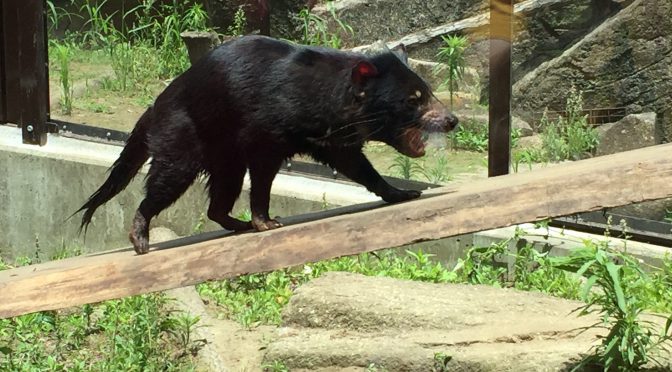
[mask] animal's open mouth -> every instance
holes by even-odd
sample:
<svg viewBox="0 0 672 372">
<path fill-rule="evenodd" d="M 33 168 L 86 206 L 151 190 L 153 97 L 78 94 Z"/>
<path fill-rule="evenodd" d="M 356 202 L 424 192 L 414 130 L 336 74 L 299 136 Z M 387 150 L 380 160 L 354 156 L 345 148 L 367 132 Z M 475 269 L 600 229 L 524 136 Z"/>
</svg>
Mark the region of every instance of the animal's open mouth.
<svg viewBox="0 0 672 372">
<path fill-rule="evenodd" d="M 395 146 L 401 153 L 405 155 L 413 158 L 420 157 L 425 155 L 425 145 L 423 137 L 423 132 L 421 129 L 412 127 L 404 130 L 404 131 L 400 137 L 400 142 L 398 146 Z"/>
</svg>

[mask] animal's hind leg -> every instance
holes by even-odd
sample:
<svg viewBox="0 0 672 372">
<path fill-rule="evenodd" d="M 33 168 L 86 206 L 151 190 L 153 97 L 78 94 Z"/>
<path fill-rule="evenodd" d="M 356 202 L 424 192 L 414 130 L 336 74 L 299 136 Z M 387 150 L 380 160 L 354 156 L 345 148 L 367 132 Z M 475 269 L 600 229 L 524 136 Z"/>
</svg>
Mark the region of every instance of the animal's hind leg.
<svg viewBox="0 0 672 372">
<path fill-rule="evenodd" d="M 210 205 L 208 211 L 208 218 L 218 223 L 224 228 L 228 230 L 237 231 L 248 230 L 252 228 L 251 222 L 247 222 L 234 218 L 229 215 L 241 191 L 246 168 L 244 164 L 238 165 L 228 165 L 226 169 L 218 169 L 211 172 L 209 184 Z"/>
<path fill-rule="evenodd" d="M 151 219 L 178 199 L 188 188 L 192 183 L 199 171 L 198 162 L 190 161 L 187 154 L 182 154 L 179 159 L 154 158 L 147 177 L 145 198 L 141 203 L 135 215 L 129 237 L 137 254 L 146 254 L 149 249 L 149 226 Z"/>
</svg>

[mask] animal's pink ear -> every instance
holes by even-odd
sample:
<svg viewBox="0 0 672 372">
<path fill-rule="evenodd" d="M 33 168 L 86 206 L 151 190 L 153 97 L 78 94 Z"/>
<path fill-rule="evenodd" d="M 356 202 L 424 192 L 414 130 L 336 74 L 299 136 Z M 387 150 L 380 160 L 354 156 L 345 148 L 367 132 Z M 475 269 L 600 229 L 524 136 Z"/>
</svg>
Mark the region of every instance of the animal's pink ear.
<svg viewBox="0 0 672 372">
<path fill-rule="evenodd" d="M 378 72 L 375 66 L 371 63 L 367 61 L 359 61 L 355 66 L 352 71 L 352 79 L 355 84 L 361 84 L 369 78 L 377 76 Z"/>
</svg>

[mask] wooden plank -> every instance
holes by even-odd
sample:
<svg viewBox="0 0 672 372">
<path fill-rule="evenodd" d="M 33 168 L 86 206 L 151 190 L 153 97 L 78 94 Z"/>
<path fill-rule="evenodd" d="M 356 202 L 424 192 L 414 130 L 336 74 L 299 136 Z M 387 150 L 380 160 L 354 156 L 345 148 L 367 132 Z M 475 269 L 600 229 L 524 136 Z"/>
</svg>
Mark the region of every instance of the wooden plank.
<svg viewBox="0 0 672 372">
<path fill-rule="evenodd" d="M 117 251 L 24 267 L 0 272 L 0 293 L 4 294 L 0 306 L 0 318 L 38 311 L 54 309 L 191 285 L 212 279 L 232 277 L 246 273 L 261 272 L 337 257 L 506 226 L 548 218 L 662 198 L 672 197 L 672 143 L 648 148 L 554 166 L 527 173 L 501 176 L 467 184 L 455 189 L 447 188 L 440 189 L 443 194 L 401 204 L 289 226 L 268 232 L 241 234 L 168 249 L 152 250 L 149 254 L 138 256 L 131 250 Z"/>
</svg>

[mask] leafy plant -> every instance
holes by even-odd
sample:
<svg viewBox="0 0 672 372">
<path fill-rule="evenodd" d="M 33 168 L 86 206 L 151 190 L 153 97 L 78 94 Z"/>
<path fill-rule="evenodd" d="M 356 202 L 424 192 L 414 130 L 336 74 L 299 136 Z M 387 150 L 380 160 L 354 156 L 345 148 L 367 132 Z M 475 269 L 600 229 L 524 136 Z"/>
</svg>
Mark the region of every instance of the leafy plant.
<svg viewBox="0 0 672 372">
<path fill-rule="evenodd" d="M 483 152 L 487 150 L 488 146 L 488 127 L 487 123 L 477 120 L 473 118 L 469 118 L 462 123 L 459 127 L 448 134 L 454 149 L 458 149 L 479 152 Z"/>
<path fill-rule="evenodd" d="M 234 20 L 232 25 L 228 29 L 228 33 L 233 36 L 240 36 L 244 35 L 247 26 L 247 22 L 245 12 L 242 5 L 238 7 L 238 8 L 234 15 Z"/>
<path fill-rule="evenodd" d="M 443 45 L 437 54 L 437 59 L 439 63 L 435 72 L 436 74 L 443 69 L 447 69 L 447 77 L 441 86 L 447 86 L 450 94 L 450 108 L 453 109 L 453 94 L 458 90 L 457 83 L 463 78 L 465 67 L 464 51 L 468 46 L 468 39 L 464 36 L 452 35 L 450 36 L 442 36 Z"/>
<path fill-rule="evenodd" d="M 408 180 L 418 177 L 416 176 L 425 172 L 424 167 L 413 159 L 401 154 L 397 154 L 388 169 L 395 171 L 398 175 L 404 179 Z"/>
<path fill-rule="evenodd" d="M 527 164 L 529 170 L 532 170 L 532 166 L 533 164 L 541 161 L 542 157 L 540 150 L 533 148 L 527 148 L 522 150 L 512 152 L 512 168 L 515 174 L 519 171 L 520 164 Z"/>
<path fill-rule="evenodd" d="M 272 361 L 274 362 L 267 363 L 263 365 L 262 366 L 262 371 L 265 372 L 288 372 L 290 371 L 283 362 L 279 361 Z"/>
<path fill-rule="evenodd" d="M 62 113 L 69 116 L 72 112 L 73 96 L 73 90 L 72 81 L 70 75 L 70 63 L 73 53 L 74 46 L 64 42 L 50 41 L 51 51 L 55 54 L 59 69 L 59 80 L 61 88 L 61 92 L 60 105 Z"/>
<path fill-rule="evenodd" d="M 448 364 L 452 359 L 452 357 L 442 352 L 439 352 L 434 354 L 434 361 L 433 372 L 448 372 L 449 370 Z"/>
<path fill-rule="evenodd" d="M 328 20 L 313 13 L 306 8 L 300 11 L 297 17 L 301 21 L 302 38 L 300 41 L 301 44 L 326 46 L 338 49 L 342 46 L 342 40 L 338 34 L 330 32 L 328 28 Z M 332 1 L 327 1 L 327 7 L 332 19 L 338 26 L 341 31 L 350 35 L 354 34 L 352 27 L 340 19 L 336 12 Z"/>
<path fill-rule="evenodd" d="M 592 326 L 606 328 L 608 332 L 599 346 L 595 347 L 594 352 L 583 360 L 574 370 L 580 370 L 589 365 L 600 365 L 604 370 L 631 371 L 638 370 L 647 363 L 653 362 L 662 367 L 663 363 L 654 356 L 656 349 L 668 349 L 667 343 L 671 340 L 670 327 L 672 323 L 672 315 L 668 318 L 662 333 L 657 332 L 655 323 L 641 319 L 645 308 L 642 292 L 638 288 L 641 282 L 648 280 L 647 275 L 640 267 L 637 261 L 629 255 L 608 249 L 606 244 L 597 244 L 587 241 L 585 248 L 575 251 L 569 256 L 554 259 L 554 266 L 574 272 L 586 278 L 581 297 L 588 303 L 580 308 L 580 315 L 599 314 L 602 321 Z"/>
<path fill-rule="evenodd" d="M 566 104 L 566 117 L 560 116 L 555 122 L 549 119 L 546 112 L 543 114 L 540 125 L 542 130 L 541 135 L 544 160 L 554 162 L 566 160 L 577 160 L 585 157 L 591 153 L 597 146 L 599 141 L 597 131 L 588 124 L 587 115 L 582 115 L 583 109 L 582 92 L 578 91 L 572 86 Z"/>
</svg>

